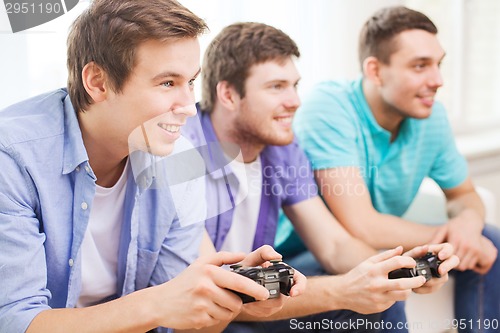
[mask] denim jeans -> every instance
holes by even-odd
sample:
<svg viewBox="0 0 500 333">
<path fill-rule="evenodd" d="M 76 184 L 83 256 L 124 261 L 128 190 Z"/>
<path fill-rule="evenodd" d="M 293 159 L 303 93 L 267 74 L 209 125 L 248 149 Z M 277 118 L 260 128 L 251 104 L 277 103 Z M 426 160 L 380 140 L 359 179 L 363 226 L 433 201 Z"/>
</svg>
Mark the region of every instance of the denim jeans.
<svg viewBox="0 0 500 333">
<path fill-rule="evenodd" d="M 381 314 L 375 314 L 365 315 L 347 310 L 338 310 L 302 317 L 283 320 L 264 322 L 233 322 L 223 331 L 227 333 L 278 333 L 293 332 L 312 333 L 320 332 L 343 333 L 351 332 L 354 333 L 378 333 L 382 331 L 378 329 L 381 319 Z M 315 259 L 310 252 L 306 251 L 292 258 L 284 258 L 285 262 L 307 276 L 315 276 L 327 274 Z"/>
<path fill-rule="evenodd" d="M 500 266 L 498 255 L 495 263 L 487 274 L 482 275 L 470 270 L 465 272 L 453 271 L 452 274 L 455 278 L 455 317 L 457 320 L 458 331 L 462 333 L 479 333 L 500 332 L 500 326 Z M 500 229 L 491 225 L 486 224 L 482 234 L 492 241 L 495 246 L 500 249 Z"/>
</svg>

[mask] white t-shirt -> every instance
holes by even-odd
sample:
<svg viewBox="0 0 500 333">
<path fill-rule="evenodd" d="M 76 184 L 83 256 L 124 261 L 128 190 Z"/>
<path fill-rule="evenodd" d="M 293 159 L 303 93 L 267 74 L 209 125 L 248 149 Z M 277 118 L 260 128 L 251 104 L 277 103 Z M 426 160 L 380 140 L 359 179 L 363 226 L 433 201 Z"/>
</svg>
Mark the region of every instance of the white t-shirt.
<svg viewBox="0 0 500 333">
<path fill-rule="evenodd" d="M 235 206 L 231 227 L 223 243 L 221 250 L 228 251 L 249 253 L 252 249 L 259 215 L 262 189 L 262 171 L 260 155 L 254 162 L 248 163 L 244 163 L 234 160 L 229 164 L 239 183 L 238 192 L 236 198 L 236 208 Z"/>
<path fill-rule="evenodd" d="M 126 190 L 128 161 L 122 174 L 116 184 L 110 188 L 106 188 L 96 185 L 96 193 L 91 208 L 88 225 L 86 231 L 81 247 L 82 267 L 82 286 L 80 295 L 77 303 L 77 307 L 84 307 L 94 305 L 104 298 L 116 294 L 117 290 L 117 268 L 119 241 L 123 218 L 123 213 L 125 194 Z"/>
</svg>

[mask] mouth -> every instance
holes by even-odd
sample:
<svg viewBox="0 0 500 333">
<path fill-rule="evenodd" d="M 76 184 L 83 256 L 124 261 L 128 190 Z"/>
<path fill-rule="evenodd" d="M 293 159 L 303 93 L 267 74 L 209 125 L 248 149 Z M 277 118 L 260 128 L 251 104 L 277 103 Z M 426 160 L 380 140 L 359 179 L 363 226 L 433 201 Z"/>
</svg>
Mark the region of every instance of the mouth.
<svg viewBox="0 0 500 333">
<path fill-rule="evenodd" d="M 292 123 L 293 117 L 292 115 L 289 115 L 285 116 L 275 117 L 274 119 L 278 122 L 284 125 L 290 125 Z"/>
<path fill-rule="evenodd" d="M 429 95 L 427 96 L 418 96 L 419 100 L 420 98 L 421 103 L 428 107 L 432 107 L 434 103 L 434 95 Z"/>
<path fill-rule="evenodd" d="M 180 131 L 181 125 L 175 125 L 162 123 L 158 123 L 158 126 L 168 132 L 174 134 L 178 133 Z"/>
</svg>

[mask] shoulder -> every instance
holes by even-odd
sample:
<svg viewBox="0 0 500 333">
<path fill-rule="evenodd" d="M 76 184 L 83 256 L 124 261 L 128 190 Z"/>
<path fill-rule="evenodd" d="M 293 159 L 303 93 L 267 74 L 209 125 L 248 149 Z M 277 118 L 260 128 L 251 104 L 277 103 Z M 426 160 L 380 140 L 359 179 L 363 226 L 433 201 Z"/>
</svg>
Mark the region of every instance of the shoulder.
<svg viewBox="0 0 500 333">
<path fill-rule="evenodd" d="M 37 96 L 10 106 L 0 111 L 0 144 L 4 147 L 19 143 L 52 137 L 60 134 L 64 132 L 64 103 L 67 93 L 63 88 L 55 91 Z"/>
<path fill-rule="evenodd" d="M 356 98 L 355 81 L 340 80 L 336 81 L 325 81 L 317 84 L 313 90 L 306 95 L 300 108 L 297 113 L 294 125 L 297 129 L 311 123 L 319 125 L 324 125 L 333 121 L 338 122 L 340 118 L 353 120 L 352 119 L 356 114 L 355 110 Z"/>
</svg>

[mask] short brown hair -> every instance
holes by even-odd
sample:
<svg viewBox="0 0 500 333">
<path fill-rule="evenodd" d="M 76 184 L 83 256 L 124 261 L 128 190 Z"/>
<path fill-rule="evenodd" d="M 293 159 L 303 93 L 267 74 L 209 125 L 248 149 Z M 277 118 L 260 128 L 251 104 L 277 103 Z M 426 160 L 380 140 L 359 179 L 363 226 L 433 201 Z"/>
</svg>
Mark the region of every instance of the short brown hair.
<svg viewBox="0 0 500 333">
<path fill-rule="evenodd" d="M 93 61 L 106 72 L 111 88 L 116 92 L 120 92 L 134 67 L 136 50 L 139 45 L 148 40 L 170 41 L 198 36 L 208 29 L 205 22 L 175 0 L 149 0 L 145 1 L 131 0 L 94 0 L 86 11 L 81 14 L 72 25 L 68 38 L 67 64 L 68 70 L 68 89 L 70 98 L 76 111 L 83 111 L 94 102 L 84 88 L 82 81 L 82 71 L 84 66 Z"/>
<path fill-rule="evenodd" d="M 211 112 L 217 97 L 216 88 L 218 82 L 226 81 L 235 88 L 242 99 L 245 95 L 244 83 L 248 77 L 251 66 L 271 60 L 284 60 L 291 56 L 299 57 L 300 53 L 296 43 L 286 34 L 280 30 L 262 23 L 246 22 L 233 24 L 223 29 L 212 41 L 206 49 L 202 66 L 202 95 L 201 106 L 203 111 Z"/>
<path fill-rule="evenodd" d="M 395 37 L 403 31 L 416 29 L 423 30 L 437 35 L 438 29 L 427 16 L 420 12 L 401 6 L 383 8 L 370 17 L 365 23 L 361 31 L 359 41 L 359 61 L 362 68 L 365 59 L 371 56 L 375 57 L 383 63 L 388 64 L 391 56 L 396 50 L 397 45 L 393 42 Z"/>
</svg>

